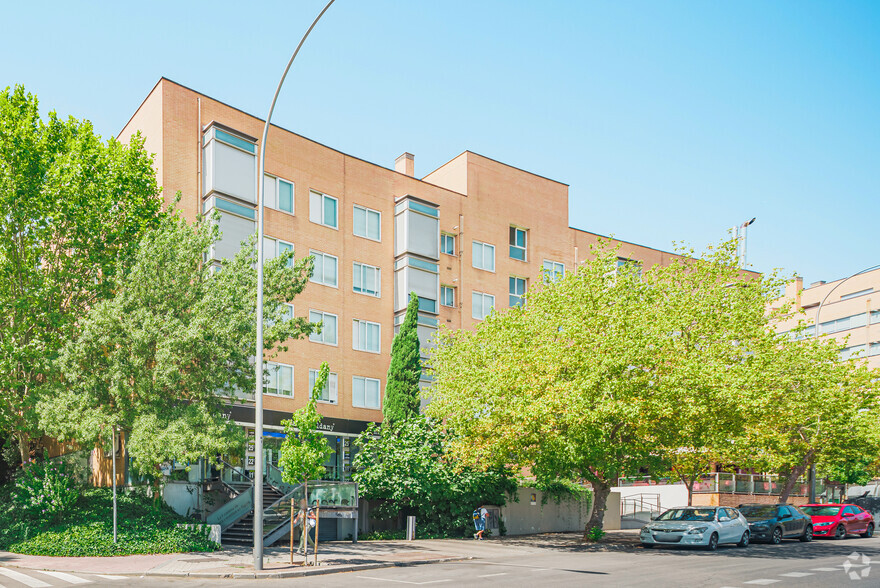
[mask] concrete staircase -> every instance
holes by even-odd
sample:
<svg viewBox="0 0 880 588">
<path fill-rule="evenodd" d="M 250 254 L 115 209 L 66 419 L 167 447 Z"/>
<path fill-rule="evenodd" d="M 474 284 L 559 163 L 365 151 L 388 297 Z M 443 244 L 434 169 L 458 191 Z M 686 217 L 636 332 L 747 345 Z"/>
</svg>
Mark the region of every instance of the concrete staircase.
<svg viewBox="0 0 880 588">
<path fill-rule="evenodd" d="M 221 538 L 222 544 L 237 545 L 253 545 L 254 540 L 253 527 L 254 514 L 252 509 L 247 515 L 222 532 Z M 263 483 L 263 511 L 283 496 L 282 494 L 271 485 Z"/>
</svg>

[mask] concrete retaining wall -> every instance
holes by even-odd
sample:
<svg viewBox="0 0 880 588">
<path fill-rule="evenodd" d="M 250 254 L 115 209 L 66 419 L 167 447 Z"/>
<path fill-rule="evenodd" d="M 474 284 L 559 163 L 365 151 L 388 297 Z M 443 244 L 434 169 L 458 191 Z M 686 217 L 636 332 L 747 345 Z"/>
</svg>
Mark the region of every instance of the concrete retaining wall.
<svg viewBox="0 0 880 588">
<path fill-rule="evenodd" d="M 551 498 L 546 504 L 542 504 L 543 492 L 533 488 L 519 488 L 517 492 L 518 502 L 509 500 L 506 505 L 500 507 L 500 513 L 508 535 L 516 535 L 551 532 L 583 531 L 591 513 L 591 499 L 587 498 L 583 500 L 563 499 L 558 503 Z"/>
</svg>

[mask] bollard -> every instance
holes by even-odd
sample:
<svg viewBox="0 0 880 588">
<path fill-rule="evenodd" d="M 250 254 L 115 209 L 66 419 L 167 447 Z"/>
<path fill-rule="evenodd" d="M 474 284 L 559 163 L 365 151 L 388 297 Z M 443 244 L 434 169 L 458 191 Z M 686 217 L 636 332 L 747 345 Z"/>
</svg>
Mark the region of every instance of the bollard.
<svg viewBox="0 0 880 588">
<path fill-rule="evenodd" d="M 415 539 L 416 517 L 414 516 L 407 516 L 406 540 L 411 541 Z"/>
</svg>

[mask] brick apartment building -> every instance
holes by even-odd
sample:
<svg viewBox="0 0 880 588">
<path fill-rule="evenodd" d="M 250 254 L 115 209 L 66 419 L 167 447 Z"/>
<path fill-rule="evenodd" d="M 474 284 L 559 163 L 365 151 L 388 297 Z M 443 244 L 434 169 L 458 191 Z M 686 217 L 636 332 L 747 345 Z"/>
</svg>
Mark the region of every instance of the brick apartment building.
<svg viewBox="0 0 880 588">
<path fill-rule="evenodd" d="M 419 336 L 425 348 L 438 328 L 471 329 L 494 308 L 503 309 L 517 303 L 530 284 L 545 273 L 562 273 L 583 262 L 599 235 L 568 227 L 568 185 L 466 151 L 420 179 L 415 177 L 413 155 L 404 152 L 390 169 L 340 152 L 282 128 L 271 127 L 265 166 L 265 245 L 269 256 L 292 247 L 298 256 L 315 255 L 315 271 L 310 284 L 291 306 L 291 313 L 325 323 L 322 334 L 293 343 L 269 365 L 269 380 L 265 386 L 266 460 L 276 462 L 281 420 L 305 404 L 315 372 L 324 360 L 331 366 L 331 377 L 319 406 L 334 454 L 327 464 L 330 479 L 348 480 L 352 439 L 371 422 L 382 420 L 381 405 L 393 336 L 403 317 L 409 292 L 415 291 L 420 299 Z M 118 136 L 124 142 L 137 130 L 146 137 L 146 150 L 154 154 L 157 179 L 168 199 L 181 192 L 179 207 L 190 222 L 200 213 L 219 212 L 222 237 L 212 254 L 217 260 L 234 255 L 243 240 L 256 231 L 256 174 L 263 120 L 164 78 L 158 82 Z M 624 242 L 619 255 L 649 265 L 671 261 L 673 254 Z M 253 401 L 246 396 L 236 400 L 229 417 L 248 429 L 254 425 Z"/>
<path fill-rule="evenodd" d="M 815 336 L 816 314 L 821 302 L 819 314 L 819 336 L 831 337 L 840 343 L 842 358 L 859 357 L 866 358 L 870 367 L 880 369 L 880 269 L 875 269 L 845 280 L 841 279 L 829 282 L 821 281 L 815 282 L 806 288 L 803 287 L 803 279 L 799 277 L 787 284 L 783 298 L 794 302 L 796 310 L 803 310 L 805 314 L 795 314 L 778 325 L 779 332 L 788 332 L 802 319 L 810 324 L 804 332 L 804 336 Z"/>
</svg>

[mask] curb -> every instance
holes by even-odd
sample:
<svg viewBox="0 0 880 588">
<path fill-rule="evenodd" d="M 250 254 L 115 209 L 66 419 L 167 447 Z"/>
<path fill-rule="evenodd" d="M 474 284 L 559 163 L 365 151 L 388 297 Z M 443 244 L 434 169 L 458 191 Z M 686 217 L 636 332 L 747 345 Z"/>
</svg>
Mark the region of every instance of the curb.
<svg viewBox="0 0 880 588">
<path fill-rule="evenodd" d="M 404 562 L 378 562 L 363 564 L 346 564 L 323 567 L 319 566 L 315 567 L 305 566 L 301 569 L 277 571 L 251 572 L 237 572 L 233 571 L 221 572 L 150 572 L 113 572 L 114 575 L 134 577 L 170 577 L 179 578 L 183 577 L 198 578 L 233 579 L 275 579 L 324 575 L 357 571 L 397 567 L 405 567 L 470 560 L 475 558 L 469 556 L 464 557 L 452 557 L 410 561 Z M 69 573 L 92 574 L 108 573 L 104 571 L 63 570 Z M 40 570 L 40 568 L 24 567 L 6 563 L 4 567 L 26 570 Z M 42 571 L 57 571 L 43 568 Z"/>
</svg>

